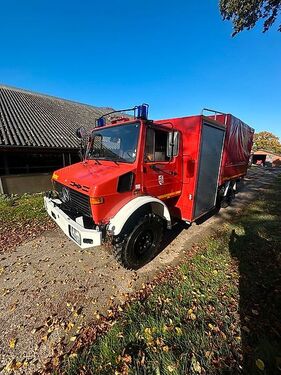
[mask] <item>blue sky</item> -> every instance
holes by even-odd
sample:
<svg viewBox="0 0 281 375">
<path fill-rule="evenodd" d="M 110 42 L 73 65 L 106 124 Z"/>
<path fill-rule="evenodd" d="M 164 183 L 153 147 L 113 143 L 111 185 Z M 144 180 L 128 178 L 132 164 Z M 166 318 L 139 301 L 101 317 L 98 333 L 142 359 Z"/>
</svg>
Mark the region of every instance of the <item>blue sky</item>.
<svg viewBox="0 0 281 375">
<path fill-rule="evenodd" d="M 281 35 L 275 26 L 267 34 L 262 34 L 260 24 L 253 30 L 244 32 L 235 37 L 231 38 L 231 23 L 221 19 L 217 1 L 118 0 L 100 1 L 9 0 L 1 3 L 0 42 L 0 82 L 10 85 L 99 106 L 110 106 L 118 109 L 146 102 L 150 104 L 150 117 L 155 119 L 188 115 L 200 113 L 202 106 L 232 113 L 254 127 L 256 131 L 269 130 L 281 137 L 280 109 L 281 105 Z"/>
</svg>

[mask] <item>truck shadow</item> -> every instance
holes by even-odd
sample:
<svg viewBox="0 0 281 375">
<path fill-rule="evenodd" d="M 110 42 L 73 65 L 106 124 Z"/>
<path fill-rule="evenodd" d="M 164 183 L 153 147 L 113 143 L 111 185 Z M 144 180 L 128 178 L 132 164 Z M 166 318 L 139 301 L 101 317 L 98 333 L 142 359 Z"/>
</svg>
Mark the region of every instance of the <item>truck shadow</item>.
<svg viewBox="0 0 281 375">
<path fill-rule="evenodd" d="M 163 237 L 163 239 L 156 254 L 155 254 L 154 258 L 158 256 L 161 252 L 165 250 L 166 247 L 170 245 L 179 234 L 184 230 L 186 230 L 190 228 L 190 225 L 186 224 L 187 223 L 180 221 L 182 222 L 178 222 L 169 230 L 165 230 Z"/>
<path fill-rule="evenodd" d="M 153 259 L 156 257 L 178 237 L 182 231 L 187 230 L 191 227 L 191 224 L 188 224 L 182 221 L 178 221 L 180 222 L 175 223 L 171 230 L 165 230 L 162 241 L 157 252 L 154 256 Z M 195 222 L 198 226 L 202 224 L 206 221 L 213 216 L 214 216 L 219 213 L 219 208 L 215 208 L 202 216 Z"/>
<path fill-rule="evenodd" d="M 239 230 L 239 234 L 234 230 L 232 231 L 229 242 L 229 250 L 232 257 L 238 262 L 239 272 L 239 309 L 240 319 L 243 362 L 243 371 L 233 373 L 256 374 L 264 373 L 272 375 L 281 374 L 281 324 L 280 320 L 281 302 L 281 273 L 280 238 L 277 240 L 271 237 L 270 231 L 273 226 L 280 225 L 278 221 L 269 220 L 265 223 L 262 219 L 262 215 L 252 215 L 252 220 L 248 220 L 248 224 L 243 224 L 243 230 Z M 259 370 L 257 366 L 262 363 L 255 361 L 262 360 L 265 366 L 264 370 Z"/>
</svg>

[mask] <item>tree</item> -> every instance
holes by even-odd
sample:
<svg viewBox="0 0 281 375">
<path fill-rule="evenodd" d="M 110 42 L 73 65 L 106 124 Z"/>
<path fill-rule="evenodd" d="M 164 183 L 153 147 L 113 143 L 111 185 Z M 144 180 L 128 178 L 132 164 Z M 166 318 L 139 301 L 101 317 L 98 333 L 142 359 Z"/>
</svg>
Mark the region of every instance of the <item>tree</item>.
<svg viewBox="0 0 281 375">
<path fill-rule="evenodd" d="M 234 36 L 245 29 L 249 30 L 255 26 L 258 20 L 264 19 L 263 32 L 266 32 L 273 24 L 276 20 L 281 10 L 281 0 L 220 0 L 220 11 L 222 16 L 224 20 L 231 20 L 233 24 L 233 32 L 232 36 Z M 278 29 L 278 31 L 281 31 L 281 23 Z"/>
<path fill-rule="evenodd" d="M 266 131 L 264 131 L 254 134 L 254 138 L 253 151 L 261 149 L 268 151 L 270 151 L 274 153 L 281 154 L 281 144 L 278 137 L 271 133 Z"/>
</svg>

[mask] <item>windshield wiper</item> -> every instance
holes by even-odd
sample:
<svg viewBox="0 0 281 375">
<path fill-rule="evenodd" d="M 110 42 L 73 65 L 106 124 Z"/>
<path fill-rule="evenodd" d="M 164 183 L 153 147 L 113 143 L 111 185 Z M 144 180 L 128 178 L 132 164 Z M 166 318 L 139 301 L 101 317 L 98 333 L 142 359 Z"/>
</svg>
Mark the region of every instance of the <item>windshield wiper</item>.
<svg viewBox="0 0 281 375">
<path fill-rule="evenodd" d="M 94 158 L 96 159 L 91 158 L 94 160 L 103 160 L 110 161 L 114 162 L 118 164 L 118 162 L 129 162 L 124 158 L 120 157 L 116 155 L 116 157 L 113 157 L 112 155 L 110 156 L 101 156 Z"/>
<path fill-rule="evenodd" d="M 118 157 L 116 158 L 112 161 L 126 162 L 127 162 L 127 160 L 121 157 Z"/>
<path fill-rule="evenodd" d="M 93 160 L 96 164 L 100 165 L 102 163 L 100 163 L 98 158 L 90 156 L 89 156 L 84 160 Z"/>
</svg>

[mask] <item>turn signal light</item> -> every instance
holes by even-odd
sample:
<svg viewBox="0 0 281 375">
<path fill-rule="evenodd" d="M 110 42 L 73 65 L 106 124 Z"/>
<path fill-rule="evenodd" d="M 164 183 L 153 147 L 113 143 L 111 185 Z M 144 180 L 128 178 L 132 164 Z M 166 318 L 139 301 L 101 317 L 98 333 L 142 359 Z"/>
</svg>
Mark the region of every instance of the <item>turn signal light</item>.
<svg viewBox="0 0 281 375">
<path fill-rule="evenodd" d="M 90 197 L 90 204 L 94 205 L 98 205 L 103 203 L 104 202 L 104 198 L 102 197 Z"/>
<path fill-rule="evenodd" d="M 59 175 L 55 173 L 53 173 L 52 178 L 52 179 L 57 180 L 59 177 Z"/>
</svg>

